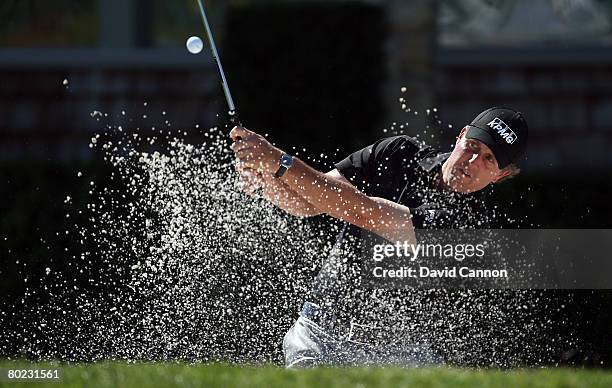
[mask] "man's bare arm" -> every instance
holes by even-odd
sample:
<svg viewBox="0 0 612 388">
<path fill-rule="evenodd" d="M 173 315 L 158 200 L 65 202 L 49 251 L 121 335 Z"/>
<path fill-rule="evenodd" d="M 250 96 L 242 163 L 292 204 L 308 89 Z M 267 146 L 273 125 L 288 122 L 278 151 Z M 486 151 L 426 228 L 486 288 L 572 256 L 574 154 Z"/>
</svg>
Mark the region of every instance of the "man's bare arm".
<svg viewBox="0 0 612 388">
<path fill-rule="evenodd" d="M 281 179 L 296 193 L 318 209 L 330 215 L 377 234 L 386 239 L 393 242 L 401 242 L 405 241 L 412 243 L 416 241 L 410 212 L 408 208 L 383 198 L 370 197 L 361 192 L 335 169 L 325 174 L 312 168 L 298 158 L 294 158 L 294 164 Z"/>
<path fill-rule="evenodd" d="M 247 171 L 239 171 L 242 177 L 249 176 L 254 177 L 250 179 L 245 179 L 245 191 L 250 194 L 260 187 L 262 195 L 276 206 L 290 214 L 299 217 L 310 217 L 320 215 L 324 213 L 300 196 L 284 182 L 271 175 L 264 177 L 260 173 L 253 170 Z M 344 178 L 336 168 L 325 174 L 327 177 L 340 180 L 350 184 L 350 182 Z"/>
<path fill-rule="evenodd" d="M 290 214 L 299 217 L 308 217 L 323 214 L 317 209 L 301 197 L 299 196 L 284 183 L 276 178 L 271 174 L 260 171 L 236 164 L 236 169 L 239 175 L 242 190 L 248 195 L 253 196 L 257 193 L 261 194 L 262 196 L 276 206 Z"/>
<path fill-rule="evenodd" d="M 324 213 L 304 198 L 297 193 L 283 181 L 272 176 L 265 180 L 262 188 L 264 197 L 269 200 L 278 207 L 295 216 L 310 217 L 320 215 Z M 350 183 L 337 169 L 333 169 L 324 175 L 330 178 L 340 180 L 350 185 Z"/>
<path fill-rule="evenodd" d="M 369 197 L 360 191 L 337 173 L 332 171 L 329 176 L 312 168 L 298 158 L 294 158 L 293 166 L 287 170 L 280 180 L 286 184 L 294 193 L 320 211 L 377 234 L 393 242 L 401 242 L 405 241 L 412 243 L 416 240 L 410 212 L 408 208 L 382 198 Z M 259 171 L 264 174 L 273 174 L 278 168 L 278 161 L 284 152 L 269 143 L 264 137 L 241 127 L 236 127 L 229 133 L 235 143 L 231 146 L 236 154 L 238 165 Z"/>
<path fill-rule="evenodd" d="M 309 202 L 300 196 L 282 181 L 273 176 L 271 176 L 265 180 L 262 186 L 262 193 L 265 198 L 281 209 L 292 215 L 300 217 L 311 217 L 324 213 L 314 206 Z"/>
</svg>

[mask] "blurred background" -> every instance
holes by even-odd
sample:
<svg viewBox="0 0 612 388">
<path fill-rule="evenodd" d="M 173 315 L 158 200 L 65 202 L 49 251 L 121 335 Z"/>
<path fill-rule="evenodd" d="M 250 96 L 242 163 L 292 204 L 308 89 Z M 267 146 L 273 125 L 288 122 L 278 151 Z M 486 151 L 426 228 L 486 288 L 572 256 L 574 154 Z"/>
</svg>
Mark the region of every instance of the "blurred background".
<svg viewBox="0 0 612 388">
<path fill-rule="evenodd" d="M 328 154 L 329 158 L 313 162 L 317 168 L 328 169 L 346 154 L 400 131 L 449 150 L 458 131 L 483 109 L 496 105 L 508 105 L 523 112 L 530 127 L 529 154 L 520 177 L 489 192 L 490 199 L 516 223 L 497 222 L 497 227 L 602 228 L 611 227 L 612 109 L 612 0 L 305 1 L 205 0 L 233 96 L 244 125 L 264 133 L 285 150 L 306 148 L 305 155 Z M 0 201 L 1 293 L 6 301 L 19 299 L 24 290 L 16 260 L 36 268 L 72 243 L 60 233 L 65 222 L 64 197 L 72 195 L 76 205 L 86 203 L 87 182 L 76 179 L 77 170 L 102 175 L 109 168 L 88 145 L 91 137 L 103 128 L 93 111 L 105 113 L 104 125 L 130 124 L 146 131 L 168 118 L 174 128 L 184 129 L 190 142 L 202 141 L 202 129 L 226 125 L 226 107 L 215 66 L 207 50 L 192 56 L 185 48 L 185 40 L 192 35 L 205 36 L 195 0 L 4 0 L 0 5 Z M 584 364 L 609 365 L 612 341 L 611 297 L 608 291 L 566 292 L 574 305 L 571 318 L 586 343 L 592 344 L 589 351 L 565 357 Z"/>
</svg>

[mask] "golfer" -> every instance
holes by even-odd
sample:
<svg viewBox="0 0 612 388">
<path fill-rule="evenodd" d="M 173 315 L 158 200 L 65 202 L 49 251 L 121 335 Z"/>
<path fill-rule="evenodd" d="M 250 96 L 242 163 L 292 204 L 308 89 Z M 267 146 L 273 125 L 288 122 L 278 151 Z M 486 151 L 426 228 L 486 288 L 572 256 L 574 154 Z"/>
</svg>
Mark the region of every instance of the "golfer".
<svg viewBox="0 0 612 388">
<path fill-rule="evenodd" d="M 355 261 L 347 258 L 365 232 L 377 235 L 393 243 L 416 243 L 415 228 L 482 228 L 487 226 L 488 220 L 481 193 L 484 188 L 515 176 L 520 172 L 518 165 L 526 150 L 528 130 L 522 114 L 510 108 L 494 107 L 482 112 L 458 134 L 451 153 L 439 152 L 408 136 L 397 136 L 382 139 L 340 161 L 331 172 L 323 173 L 272 145 L 261 135 L 241 127 L 235 127 L 230 134 L 237 167 L 248 194 L 260 188 L 264 196 L 280 208 L 293 215 L 305 217 L 326 214 L 346 222 L 333 249 L 318 275 L 297 320 L 285 336 L 283 345 L 287 367 L 305 367 L 322 364 L 343 365 L 391 364 L 409 366 L 441 363 L 442 359 L 425 344 L 416 344 L 398 340 L 398 336 L 381 329 L 376 320 L 383 319 L 375 311 L 372 290 L 362 290 L 354 271 Z"/>
</svg>

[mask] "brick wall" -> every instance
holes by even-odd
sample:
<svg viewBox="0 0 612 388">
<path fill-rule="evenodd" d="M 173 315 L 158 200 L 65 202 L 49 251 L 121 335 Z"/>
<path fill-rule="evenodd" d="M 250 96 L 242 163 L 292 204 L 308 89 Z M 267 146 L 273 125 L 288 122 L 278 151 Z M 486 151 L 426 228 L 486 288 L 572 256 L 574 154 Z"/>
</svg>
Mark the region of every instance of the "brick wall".
<svg viewBox="0 0 612 388">
<path fill-rule="evenodd" d="M 443 118 L 461 125 L 468 122 L 484 108 L 495 105 L 506 105 L 515 107 L 524 113 L 530 129 L 529 151 L 526 166 L 535 170 L 598 168 L 612 167 L 612 67 L 594 62 L 592 65 L 570 66 L 545 64 L 541 65 L 518 65 L 508 66 L 488 65 L 475 67 L 462 65 L 448 65 L 440 67 L 435 76 L 435 90 L 440 111 Z M 452 141 L 451 134 L 446 134 L 446 141 Z"/>
</svg>

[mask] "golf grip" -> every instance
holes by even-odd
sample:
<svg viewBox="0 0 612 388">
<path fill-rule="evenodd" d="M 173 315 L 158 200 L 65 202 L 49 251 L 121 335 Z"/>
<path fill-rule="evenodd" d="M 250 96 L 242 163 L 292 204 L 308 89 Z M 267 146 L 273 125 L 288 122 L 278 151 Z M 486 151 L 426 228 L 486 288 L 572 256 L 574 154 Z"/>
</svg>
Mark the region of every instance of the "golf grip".
<svg viewBox="0 0 612 388">
<path fill-rule="evenodd" d="M 235 126 L 243 127 L 242 123 L 236 114 L 230 116 L 230 122 Z M 237 137 L 236 140 L 240 140 L 242 139 L 241 137 Z"/>
</svg>

